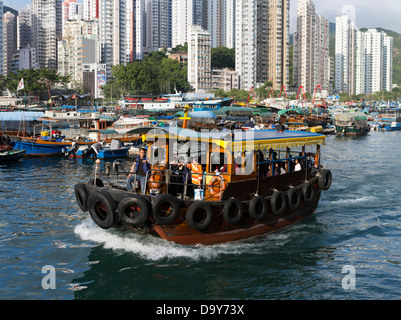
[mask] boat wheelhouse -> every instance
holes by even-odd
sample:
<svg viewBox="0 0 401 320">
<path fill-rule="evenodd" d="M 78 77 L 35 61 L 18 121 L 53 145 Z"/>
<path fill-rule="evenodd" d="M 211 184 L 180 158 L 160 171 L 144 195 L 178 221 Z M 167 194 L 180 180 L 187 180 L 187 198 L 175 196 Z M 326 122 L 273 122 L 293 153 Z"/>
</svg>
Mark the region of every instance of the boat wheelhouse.
<svg viewBox="0 0 401 320">
<path fill-rule="evenodd" d="M 121 162 L 116 166 L 106 165 L 104 176 L 96 169 L 96 177 L 88 183 L 78 183 L 75 187 L 75 194 L 81 210 L 87 211 L 98 226 L 105 229 L 114 228 L 124 228 L 135 232 L 150 233 L 165 240 L 187 245 L 202 244 L 208 245 L 244 239 L 269 232 L 291 224 L 313 214 L 317 208 L 322 190 L 328 190 L 332 179 L 331 172 L 320 164 L 321 147 L 325 142 L 325 136 L 313 133 L 289 131 L 279 132 L 271 130 L 206 132 L 201 133 L 181 128 L 149 130 L 144 140 L 147 144 L 147 158 L 152 168 L 146 173 L 146 191 L 141 195 L 138 184 L 130 193 L 122 184 L 110 182 L 113 175 L 120 175 L 128 170 L 121 171 Z"/>
</svg>

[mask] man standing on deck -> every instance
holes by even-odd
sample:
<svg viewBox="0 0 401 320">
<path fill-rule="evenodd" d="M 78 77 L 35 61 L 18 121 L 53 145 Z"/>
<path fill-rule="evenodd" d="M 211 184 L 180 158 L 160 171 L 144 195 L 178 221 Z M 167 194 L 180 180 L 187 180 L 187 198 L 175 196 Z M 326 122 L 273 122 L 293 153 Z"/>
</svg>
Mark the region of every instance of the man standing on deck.
<svg viewBox="0 0 401 320">
<path fill-rule="evenodd" d="M 141 187 L 141 193 L 145 195 L 146 189 L 146 175 L 149 170 L 150 172 L 150 165 L 147 160 L 146 155 L 146 151 L 143 147 L 139 151 L 139 155 L 131 168 L 130 173 L 128 176 L 127 183 L 127 191 L 131 191 L 132 189 L 132 184 L 135 180 L 139 180 Z"/>
</svg>

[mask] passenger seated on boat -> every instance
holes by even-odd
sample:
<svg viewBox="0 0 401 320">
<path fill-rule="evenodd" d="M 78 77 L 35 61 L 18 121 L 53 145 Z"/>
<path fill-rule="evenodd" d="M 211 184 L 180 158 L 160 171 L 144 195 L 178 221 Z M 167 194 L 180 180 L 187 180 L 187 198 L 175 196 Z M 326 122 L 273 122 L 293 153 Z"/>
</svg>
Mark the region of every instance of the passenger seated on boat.
<svg viewBox="0 0 401 320">
<path fill-rule="evenodd" d="M 146 175 L 150 170 L 151 169 L 150 165 L 147 160 L 146 155 L 146 150 L 143 148 L 141 148 L 135 162 L 132 166 L 129 174 L 127 180 L 127 191 L 131 191 L 132 189 L 132 183 L 137 179 L 140 183 L 141 189 L 141 193 L 145 195 L 146 189 Z"/>
<path fill-rule="evenodd" d="M 301 165 L 298 159 L 296 159 L 295 162 L 295 166 L 294 171 L 301 171 L 302 169 Z"/>
</svg>

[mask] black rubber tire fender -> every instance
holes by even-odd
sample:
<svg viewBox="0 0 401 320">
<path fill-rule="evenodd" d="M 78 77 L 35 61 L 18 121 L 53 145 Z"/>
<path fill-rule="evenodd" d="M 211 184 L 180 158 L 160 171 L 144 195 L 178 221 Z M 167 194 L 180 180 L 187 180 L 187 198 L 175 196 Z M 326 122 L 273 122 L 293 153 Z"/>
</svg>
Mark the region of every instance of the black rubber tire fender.
<svg viewBox="0 0 401 320">
<path fill-rule="evenodd" d="M 148 205 L 145 200 L 138 196 L 139 197 L 126 197 L 121 200 L 118 205 L 117 210 L 118 216 L 120 220 L 124 225 L 129 226 L 138 226 L 144 224 L 148 217 L 149 213 Z"/>
<path fill-rule="evenodd" d="M 287 198 L 285 193 L 281 191 L 275 191 L 272 196 L 270 201 L 271 203 L 271 207 L 274 215 L 282 215 L 285 211 L 287 207 Z"/>
<path fill-rule="evenodd" d="M 160 194 L 153 200 L 152 209 L 152 214 L 153 218 L 158 224 L 163 225 L 167 225 L 172 223 L 178 216 L 181 204 L 179 199 L 174 196 L 170 194 Z M 168 206 L 167 210 L 163 209 L 166 205 Z M 162 214 L 162 210 L 165 214 Z"/>
<path fill-rule="evenodd" d="M 114 200 L 110 194 L 105 190 L 100 190 L 99 192 L 95 192 L 90 195 L 88 199 L 88 207 L 89 213 L 92 218 L 97 225 L 103 229 L 108 229 L 114 226 L 116 222 L 116 205 Z"/>
<path fill-rule="evenodd" d="M 87 212 L 88 210 L 88 195 L 84 184 L 82 183 L 78 183 L 77 185 L 76 183 L 74 190 L 77 202 L 80 208 L 83 212 Z"/>
<path fill-rule="evenodd" d="M 289 209 L 293 210 L 297 210 L 299 207 L 301 203 L 302 199 L 302 194 L 299 188 L 290 188 L 287 193 L 288 203 L 288 205 Z"/>
<path fill-rule="evenodd" d="M 308 182 L 305 182 L 302 188 L 302 192 L 303 198 L 305 203 L 309 203 L 314 199 L 315 191 L 315 190 L 312 183 Z"/>
<path fill-rule="evenodd" d="M 93 178 L 89 180 L 88 184 L 93 185 L 95 185 L 99 187 L 104 187 L 104 183 L 103 182 L 100 178 L 96 178 L 96 184 L 95 181 Z"/>
<path fill-rule="evenodd" d="M 332 174 L 330 170 L 326 169 L 324 169 L 320 174 L 320 176 L 318 180 L 319 188 L 322 190 L 326 191 L 330 188 L 332 181 Z"/>
<path fill-rule="evenodd" d="M 251 199 L 249 206 L 249 215 L 254 219 L 258 221 L 262 221 L 265 217 L 267 215 L 268 209 L 268 205 L 267 201 L 264 197 L 256 196 Z"/>
<path fill-rule="evenodd" d="M 185 217 L 186 223 L 187 221 L 188 226 L 195 230 L 201 231 L 206 229 L 212 221 L 213 215 L 213 211 L 210 205 L 203 201 L 194 201 L 188 208 Z"/>
<path fill-rule="evenodd" d="M 242 203 L 239 199 L 229 198 L 225 203 L 223 209 L 223 216 L 224 220 L 231 224 L 235 225 L 235 224 L 239 223 L 242 218 L 243 214 L 243 208 Z"/>
</svg>

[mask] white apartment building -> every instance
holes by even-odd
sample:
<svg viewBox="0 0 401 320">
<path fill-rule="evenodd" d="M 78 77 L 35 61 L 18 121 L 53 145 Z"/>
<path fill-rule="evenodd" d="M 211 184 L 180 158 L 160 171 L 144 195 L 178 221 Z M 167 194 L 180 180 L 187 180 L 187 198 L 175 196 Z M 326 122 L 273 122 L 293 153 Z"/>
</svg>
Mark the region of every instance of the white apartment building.
<svg viewBox="0 0 401 320">
<path fill-rule="evenodd" d="M 83 5 L 82 3 L 78 3 L 77 0 L 64 0 L 62 4 L 62 25 L 64 30 L 65 23 L 69 20 L 79 20 L 83 18 Z"/>
<path fill-rule="evenodd" d="M 239 73 L 241 78 L 241 88 L 246 90 L 263 85 L 266 81 L 272 81 L 274 90 L 280 90 L 282 86 L 288 86 L 289 78 L 289 0 L 262 0 L 258 1 L 254 0 L 249 1 L 241 0 L 236 0 L 236 41 L 235 45 L 236 57 L 236 69 Z"/>
<path fill-rule="evenodd" d="M 83 19 L 85 20 L 89 20 L 98 19 L 99 17 L 99 0 L 83 0 L 83 7 L 82 11 Z"/>
<path fill-rule="evenodd" d="M 99 33 L 101 53 L 101 59 L 102 63 L 106 64 L 106 78 L 108 79 L 111 75 L 111 67 L 114 65 L 118 65 L 126 63 L 126 43 L 128 39 L 126 37 L 126 10 L 127 0 L 99 0 L 99 29 L 100 33 Z"/>
<path fill-rule="evenodd" d="M 36 48 L 37 58 L 40 68 L 50 68 L 57 69 L 57 41 L 62 37 L 62 23 L 59 22 L 62 20 L 62 0 L 31 0 L 32 26 L 32 47 Z"/>
<path fill-rule="evenodd" d="M 190 27 L 188 34 L 189 39 L 188 48 L 188 81 L 197 93 L 211 89 L 211 81 L 212 77 L 211 70 L 211 37 L 209 33 L 201 27 L 196 25 Z"/>
<path fill-rule="evenodd" d="M 3 60 L 3 41 L 0 41 L 0 74 L 2 74 L 4 73 Z M 3 19 L 0 19 L 0 34 L 3 39 Z M 3 17 L 3 0 L 0 0 L 0 16 Z"/>
<path fill-rule="evenodd" d="M 393 55 L 393 38 L 388 36 L 384 32 L 380 32 L 376 29 L 369 29 L 365 32 L 358 30 L 346 14 L 336 18 L 336 73 L 335 88 L 337 92 L 345 92 L 349 94 L 369 94 L 381 91 L 392 91 Z"/>
<path fill-rule="evenodd" d="M 293 53 L 294 69 L 294 82 L 297 87 L 303 86 L 306 92 L 313 93 L 316 87 L 320 84 L 323 90 L 329 90 L 330 78 L 329 36 L 329 21 L 323 17 L 316 14 L 314 3 L 310 0 L 299 0 L 297 10 L 297 31 L 294 35 L 294 49 Z"/>
<path fill-rule="evenodd" d="M 239 89 L 240 87 L 240 78 L 238 72 L 227 68 L 223 68 L 225 69 L 212 69 L 212 90 L 222 90 L 227 92 L 232 90 L 235 89 Z"/>
<path fill-rule="evenodd" d="M 15 52 L 16 42 L 15 44 L 16 36 L 16 27 L 15 29 L 16 22 L 16 18 L 14 14 L 10 12 L 5 12 L 2 18 L 3 22 L 3 36 L 1 41 L 3 42 L 3 71 L 5 76 L 12 71 L 12 59 Z"/>
<path fill-rule="evenodd" d="M 235 53 L 236 69 L 240 76 L 240 85 L 241 89 L 248 90 L 252 87 L 256 86 L 257 54 L 257 44 L 255 35 L 256 33 L 257 21 L 257 10 L 256 1 L 237 0 L 236 5 L 236 40 Z"/>
<path fill-rule="evenodd" d="M 353 88 L 354 70 L 353 66 L 354 60 L 354 54 L 355 32 L 356 28 L 354 23 L 347 14 L 345 14 L 336 17 L 336 28 L 335 61 L 335 90 L 338 92 L 352 92 Z"/>
<path fill-rule="evenodd" d="M 188 34 L 190 26 L 194 25 L 198 25 L 207 30 L 207 1 L 199 0 L 172 0 L 172 47 L 176 47 L 178 45 L 184 45 L 188 40 Z"/>
<path fill-rule="evenodd" d="M 98 42 L 98 19 L 89 21 L 83 20 L 68 20 L 65 25 L 62 40 L 58 41 L 58 72 L 63 76 L 70 76 L 71 82 L 82 83 L 83 81 L 83 64 L 99 63 Z"/>
</svg>

